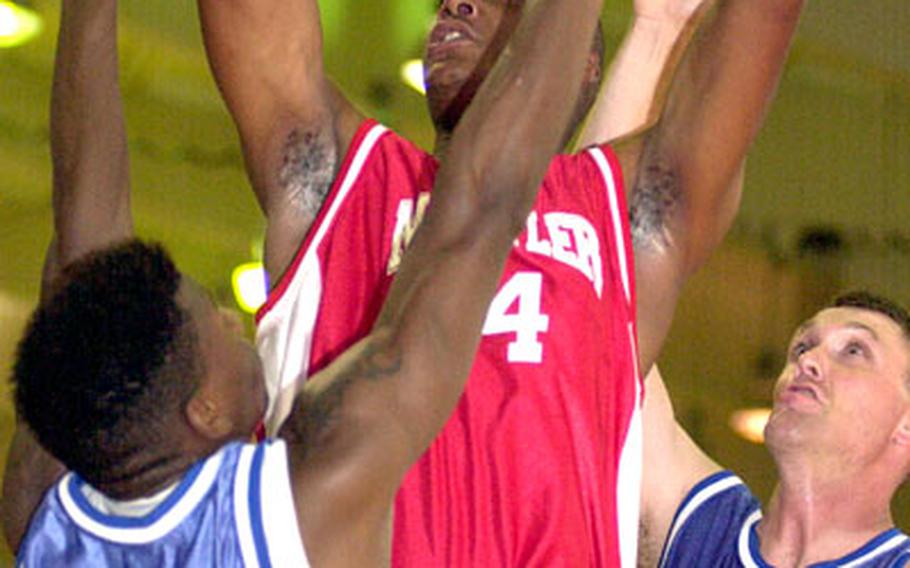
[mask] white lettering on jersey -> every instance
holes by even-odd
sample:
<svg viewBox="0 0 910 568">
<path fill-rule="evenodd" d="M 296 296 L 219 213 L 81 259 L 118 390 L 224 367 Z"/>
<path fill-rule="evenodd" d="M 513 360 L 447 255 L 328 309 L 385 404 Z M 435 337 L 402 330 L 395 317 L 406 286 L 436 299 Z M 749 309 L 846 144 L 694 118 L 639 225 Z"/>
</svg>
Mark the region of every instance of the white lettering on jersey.
<svg viewBox="0 0 910 568">
<path fill-rule="evenodd" d="M 387 275 L 397 272 L 403 255 L 423 218 L 430 199 L 429 191 L 418 194 L 416 212 L 414 211 L 414 199 L 404 199 L 400 201 L 396 218 L 396 224 L 393 233 L 389 259 L 387 267 Z"/>
<path fill-rule="evenodd" d="M 526 228 L 525 249 L 530 252 L 554 259 L 576 269 L 591 282 L 598 297 L 601 297 L 603 285 L 602 262 L 599 237 L 593 225 L 584 217 L 575 213 L 559 212 L 551 212 L 543 214 L 543 225 L 546 234 L 541 234 L 538 213 L 532 212 L 527 219 Z M 399 202 L 387 269 L 387 274 L 393 274 L 398 270 L 403 254 L 422 220 L 430 200 L 430 193 L 424 192 L 418 195 L 416 206 L 413 199 L 404 199 Z M 515 246 L 521 246 L 520 240 L 516 240 Z"/>
<path fill-rule="evenodd" d="M 548 239 L 540 235 L 537 212 L 533 212 L 528 216 L 525 247 L 530 252 L 551 258 L 579 270 L 593 285 L 597 296 L 601 297 L 603 285 L 602 262 L 598 234 L 590 222 L 582 216 L 573 213 L 557 212 L 544 213 L 543 217 Z"/>
</svg>

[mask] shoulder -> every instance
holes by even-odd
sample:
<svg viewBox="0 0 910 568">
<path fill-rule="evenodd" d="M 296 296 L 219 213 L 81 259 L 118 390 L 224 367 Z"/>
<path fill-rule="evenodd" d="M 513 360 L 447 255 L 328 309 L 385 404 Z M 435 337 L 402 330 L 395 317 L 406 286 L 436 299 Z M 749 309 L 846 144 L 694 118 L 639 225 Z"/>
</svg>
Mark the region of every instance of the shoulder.
<svg viewBox="0 0 910 568">
<path fill-rule="evenodd" d="M 679 506 L 665 542 L 661 566 L 685 566 L 687 561 L 699 558 L 714 558 L 735 551 L 738 539 L 761 515 L 759 502 L 740 478 L 727 470 L 710 475 L 695 485 Z"/>
<path fill-rule="evenodd" d="M 350 192 L 363 194 L 373 200 L 382 198 L 376 192 L 384 193 L 388 196 L 414 193 L 416 189 L 429 190 L 433 184 L 438 165 L 432 155 L 412 141 L 372 119 L 366 119 L 359 127 L 341 163 L 326 203 L 329 207 L 336 201 L 345 200 Z"/>
</svg>

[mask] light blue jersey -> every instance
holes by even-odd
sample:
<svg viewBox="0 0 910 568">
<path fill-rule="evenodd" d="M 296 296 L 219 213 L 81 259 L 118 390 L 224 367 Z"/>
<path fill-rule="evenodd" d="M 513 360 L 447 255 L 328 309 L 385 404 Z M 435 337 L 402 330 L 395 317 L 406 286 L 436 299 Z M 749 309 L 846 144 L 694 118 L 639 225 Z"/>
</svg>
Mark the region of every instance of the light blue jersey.
<svg viewBox="0 0 910 568">
<path fill-rule="evenodd" d="M 660 564 L 661 568 L 677 567 L 690 568 L 699 567 L 722 568 L 771 568 L 762 557 L 756 527 L 762 515 L 759 502 L 744 483 L 729 471 L 710 475 L 692 489 L 677 511 L 664 547 Z M 905 566 L 910 562 L 910 537 L 893 528 L 883 532 L 858 549 L 838 559 L 814 564 L 810 568 L 893 568 Z"/>
<path fill-rule="evenodd" d="M 68 474 L 50 490 L 33 518 L 19 552 L 18 564 L 24 567 L 68 566 L 75 567 L 159 567 L 213 566 L 228 567 L 309 566 L 301 541 L 291 489 L 284 441 L 267 441 L 257 445 L 233 443 L 193 466 L 176 486 L 158 499 L 118 502 L 107 499 L 74 474 Z M 122 514 L 123 509 L 130 508 L 143 510 L 142 514 Z"/>
</svg>

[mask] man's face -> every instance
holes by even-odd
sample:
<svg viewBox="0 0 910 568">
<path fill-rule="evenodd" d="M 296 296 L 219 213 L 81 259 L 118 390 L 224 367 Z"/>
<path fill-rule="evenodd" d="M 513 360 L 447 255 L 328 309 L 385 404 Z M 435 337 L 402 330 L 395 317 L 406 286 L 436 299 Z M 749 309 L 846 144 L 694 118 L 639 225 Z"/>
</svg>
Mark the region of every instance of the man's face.
<svg viewBox="0 0 910 568">
<path fill-rule="evenodd" d="M 244 439 L 250 436 L 263 417 L 268 403 L 261 362 L 254 348 L 244 337 L 241 323 L 236 314 L 217 307 L 204 289 L 184 275 L 178 295 L 180 303 L 189 313 L 195 325 L 205 372 L 200 388 L 208 388 L 218 402 L 220 411 L 229 417 L 234 426 L 231 438 Z"/>
<path fill-rule="evenodd" d="M 891 443 L 893 433 L 910 408 L 908 341 L 897 323 L 881 313 L 857 308 L 830 308 L 822 311 L 798 329 L 790 345 L 787 364 L 777 382 L 774 393 L 774 408 L 765 432 L 769 447 L 776 455 L 791 448 L 804 452 L 837 452 L 844 458 L 862 464 L 878 455 Z"/>
<path fill-rule="evenodd" d="M 445 130 L 453 129 L 497 59 L 500 53 L 517 25 L 524 0 L 442 0 L 437 15 L 437 20 L 427 40 L 425 55 L 425 78 L 429 108 L 433 123 Z"/>
</svg>

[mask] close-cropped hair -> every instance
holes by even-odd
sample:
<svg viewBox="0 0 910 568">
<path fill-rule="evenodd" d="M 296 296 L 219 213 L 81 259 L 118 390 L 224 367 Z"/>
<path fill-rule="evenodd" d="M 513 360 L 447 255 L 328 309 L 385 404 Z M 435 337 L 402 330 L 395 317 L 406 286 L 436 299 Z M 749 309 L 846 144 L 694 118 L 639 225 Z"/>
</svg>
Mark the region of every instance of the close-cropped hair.
<svg viewBox="0 0 910 568">
<path fill-rule="evenodd" d="M 886 297 L 863 290 L 858 290 L 845 293 L 838 296 L 830 303 L 830 307 L 846 307 L 862 309 L 876 312 L 887 316 L 900 326 L 906 338 L 910 341 L 910 313 L 902 306 L 896 302 Z"/>
<path fill-rule="evenodd" d="M 36 309 L 19 345 L 13 372 L 15 404 L 19 418 L 25 421 L 45 449 L 94 486 L 129 476 L 133 468 L 143 466 L 142 456 L 164 443 L 164 432 L 177 411 L 181 411 L 196 389 L 201 372 L 195 328 L 176 298 L 182 276 L 162 246 L 132 239 L 86 256 L 65 268 L 51 297 Z"/>
</svg>

